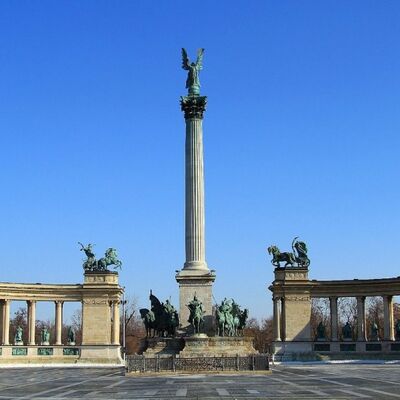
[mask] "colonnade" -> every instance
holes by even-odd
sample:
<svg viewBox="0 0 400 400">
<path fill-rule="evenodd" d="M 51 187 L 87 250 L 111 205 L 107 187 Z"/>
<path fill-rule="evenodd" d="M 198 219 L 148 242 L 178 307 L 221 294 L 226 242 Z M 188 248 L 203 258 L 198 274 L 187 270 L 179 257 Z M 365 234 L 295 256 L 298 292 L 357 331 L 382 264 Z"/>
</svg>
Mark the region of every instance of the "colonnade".
<svg viewBox="0 0 400 400">
<path fill-rule="evenodd" d="M 10 308 L 12 300 L 8 299 L 0 300 L 1 320 L 1 345 L 9 345 L 14 343 L 10 343 Z M 26 300 L 27 306 L 27 319 L 28 337 L 26 345 L 33 346 L 38 344 L 35 339 L 36 333 L 36 310 L 37 300 Z M 117 300 L 108 302 L 112 310 L 112 321 L 111 344 L 116 345 L 120 345 L 120 312 L 119 305 L 121 303 Z M 55 307 L 55 332 L 54 345 L 62 345 L 63 309 L 64 301 L 57 300 L 54 301 Z"/>
<path fill-rule="evenodd" d="M 285 320 L 285 297 L 274 296 L 273 301 L 273 311 L 274 333 L 274 341 L 286 341 L 286 335 L 283 321 Z M 395 341 L 395 334 L 393 310 L 393 295 L 383 295 L 383 309 L 384 313 L 383 340 L 390 341 Z M 357 341 L 367 341 L 366 313 L 366 308 L 365 306 L 366 296 L 355 296 L 357 303 Z M 330 314 L 330 325 L 331 341 L 339 341 L 340 339 L 339 331 L 338 308 L 338 300 L 339 296 L 329 296 Z M 311 336 L 308 340 L 314 340 Z"/>
</svg>

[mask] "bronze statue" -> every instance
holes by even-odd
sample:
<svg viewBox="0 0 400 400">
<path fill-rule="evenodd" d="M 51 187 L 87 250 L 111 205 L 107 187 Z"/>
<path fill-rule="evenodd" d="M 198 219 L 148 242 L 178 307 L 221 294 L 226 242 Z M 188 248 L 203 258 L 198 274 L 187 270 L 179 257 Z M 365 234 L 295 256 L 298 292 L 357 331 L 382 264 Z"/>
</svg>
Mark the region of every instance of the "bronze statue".
<svg viewBox="0 0 400 400">
<path fill-rule="evenodd" d="M 67 336 L 67 344 L 70 345 L 75 345 L 76 339 L 76 335 L 74 329 L 70 326 L 69 325 Z"/>
<path fill-rule="evenodd" d="M 204 323 L 204 313 L 203 306 L 202 302 L 198 300 L 196 295 L 195 293 L 193 300 L 189 302 L 190 303 L 186 306 L 188 307 L 190 311 L 190 315 L 188 321 L 192 326 L 194 330 L 195 335 L 196 334 L 200 333 L 200 329 L 201 330 Z"/>
<path fill-rule="evenodd" d="M 342 335 L 344 340 L 352 340 L 352 327 L 349 322 L 348 320 L 344 326 L 343 325 L 342 331 Z"/>
<path fill-rule="evenodd" d="M 318 324 L 317 329 L 317 340 L 325 340 L 326 338 L 326 331 L 325 326 L 322 322 L 322 321 Z"/>
<path fill-rule="evenodd" d="M 240 307 L 233 299 L 229 300 L 225 298 L 222 302 L 220 306 L 216 306 L 217 335 L 222 336 L 234 336 L 243 335 L 243 331 L 245 327 L 248 316 L 248 312 L 247 308 L 242 311 Z"/>
<path fill-rule="evenodd" d="M 281 252 L 277 246 L 273 245 L 269 246 L 267 250 L 269 254 L 272 254 L 273 258 L 271 262 L 275 267 L 279 268 L 281 262 L 285 262 L 284 267 L 289 267 L 287 266 L 296 267 L 301 267 L 306 268 L 310 265 L 310 261 L 307 255 L 308 250 L 305 242 L 297 241 L 298 237 L 295 237 L 292 242 L 292 246 L 293 252 Z"/>
<path fill-rule="evenodd" d="M 200 95 L 200 90 L 199 73 L 202 68 L 202 62 L 203 58 L 204 50 L 203 48 L 199 49 L 197 53 L 197 59 L 195 63 L 190 63 L 186 50 L 182 47 L 182 68 L 188 71 L 188 76 L 186 82 L 186 86 L 189 95 Z"/>
<path fill-rule="evenodd" d="M 152 294 L 152 291 L 150 291 L 151 310 L 144 308 L 139 310 L 142 319 L 146 329 L 146 337 L 157 336 L 163 337 L 170 336 L 175 336 L 177 327 L 179 326 L 179 318 L 178 313 L 173 305 L 167 299 L 165 303 L 160 302 L 157 297 Z"/>
<path fill-rule="evenodd" d="M 85 272 L 89 271 L 98 272 L 105 271 L 109 271 L 107 266 L 114 265 L 114 269 L 119 268 L 121 269 L 122 263 L 118 258 L 117 254 L 116 249 L 112 248 L 108 248 L 106 252 L 104 257 L 97 260 L 93 251 L 93 245 L 89 243 L 86 247 L 81 242 L 77 242 L 82 246 L 80 250 L 84 252 L 87 258 L 83 264 L 83 268 Z"/>
</svg>

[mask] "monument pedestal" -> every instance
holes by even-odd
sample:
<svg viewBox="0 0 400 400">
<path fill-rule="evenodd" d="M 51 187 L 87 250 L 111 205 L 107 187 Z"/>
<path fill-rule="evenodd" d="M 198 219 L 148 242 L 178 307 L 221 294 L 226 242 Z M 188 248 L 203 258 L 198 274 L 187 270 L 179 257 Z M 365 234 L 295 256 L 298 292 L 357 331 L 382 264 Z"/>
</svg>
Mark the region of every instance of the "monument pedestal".
<svg viewBox="0 0 400 400">
<path fill-rule="evenodd" d="M 202 302 L 205 313 L 204 316 L 204 332 L 210 334 L 214 332 L 214 319 L 212 309 L 212 286 L 216 277 L 214 272 L 209 270 L 195 270 L 183 269 L 176 274 L 176 279 L 179 284 L 179 309 L 180 327 L 186 329 L 190 333 L 190 327 L 188 321 L 190 313 L 187 305 L 193 300 L 194 294 Z"/>
<path fill-rule="evenodd" d="M 246 356 L 258 353 L 253 346 L 253 337 L 221 337 L 217 336 L 213 337 L 209 337 L 201 335 L 192 335 L 194 336 L 185 337 L 185 348 L 179 353 L 179 357 L 183 358 L 200 357 L 223 357 Z"/>
</svg>

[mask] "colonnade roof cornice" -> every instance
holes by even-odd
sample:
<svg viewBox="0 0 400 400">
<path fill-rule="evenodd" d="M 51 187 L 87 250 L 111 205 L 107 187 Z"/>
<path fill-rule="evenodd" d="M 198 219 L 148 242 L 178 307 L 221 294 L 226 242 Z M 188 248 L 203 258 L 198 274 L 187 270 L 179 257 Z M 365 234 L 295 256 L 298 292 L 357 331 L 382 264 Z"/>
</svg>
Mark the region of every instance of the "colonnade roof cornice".
<svg viewBox="0 0 400 400">
<path fill-rule="evenodd" d="M 99 284 L 95 285 L 81 284 L 48 284 L 16 283 L 0 282 L 0 300 L 31 301 L 76 301 L 80 302 L 82 299 L 94 297 L 99 298 L 105 297 L 111 300 L 119 298 L 123 291 L 123 288 L 117 284 Z"/>
<path fill-rule="evenodd" d="M 303 293 L 309 293 L 310 297 L 346 297 L 369 296 L 376 296 L 389 295 L 391 296 L 400 295 L 400 277 L 394 277 L 395 278 L 371 279 L 335 280 L 326 281 L 318 280 L 291 281 L 289 280 L 275 280 L 271 286 L 269 286 L 269 290 L 273 292 L 275 296 L 282 296 L 286 294 Z"/>
</svg>

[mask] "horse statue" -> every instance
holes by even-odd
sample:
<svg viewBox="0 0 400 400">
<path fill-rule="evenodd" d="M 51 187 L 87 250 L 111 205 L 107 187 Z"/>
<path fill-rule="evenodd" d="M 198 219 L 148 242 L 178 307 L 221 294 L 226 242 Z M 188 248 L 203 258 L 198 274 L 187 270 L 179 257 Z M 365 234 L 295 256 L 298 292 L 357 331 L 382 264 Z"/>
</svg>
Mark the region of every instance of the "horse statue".
<svg viewBox="0 0 400 400">
<path fill-rule="evenodd" d="M 294 267 L 302 267 L 307 268 L 310 264 L 310 260 L 307 255 L 308 250 L 306 243 L 302 241 L 297 241 L 298 237 L 295 237 L 292 242 L 292 246 L 293 252 L 280 252 L 279 248 L 275 245 L 272 245 L 267 248 L 268 253 L 273 255 L 271 262 L 275 267 L 279 268 L 281 262 L 284 262 L 284 268 L 289 266 Z"/>
<path fill-rule="evenodd" d="M 142 319 L 145 326 L 146 332 L 146 337 L 154 337 L 155 331 L 155 316 L 153 312 L 145 308 L 139 310 Z"/>
<path fill-rule="evenodd" d="M 190 311 L 190 315 L 188 321 L 193 327 L 194 331 L 194 335 L 200 333 L 200 331 L 204 323 L 204 312 L 202 303 L 197 298 L 196 294 L 195 293 L 193 300 L 186 306 L 188 307 Z"/>
<path fill-rule="evenodd" d="M 117 254 L 116 249 L 112 248 L 108 248 L 106 252 L 105 253 L 105 257 L 102 258 L 97 261 L 97 270 L 102 271 L 106 271 L 108 266 L 113 265 L 114 265 L 114 269 L 119 268 L 121 269 L 122 263 L 118 258 Z"/>
<path fill-rule="evenodd" d="M 233 299 L 229 300 L 225 298 L 221 303 L 221 305 L 216 308 L 217 332 L 218 336 L 226 336 L 224 335 L 232 336 L 236 336 L 235 320 L 235 316 L 233 308 L 237 306 Z"/>
</svg>

